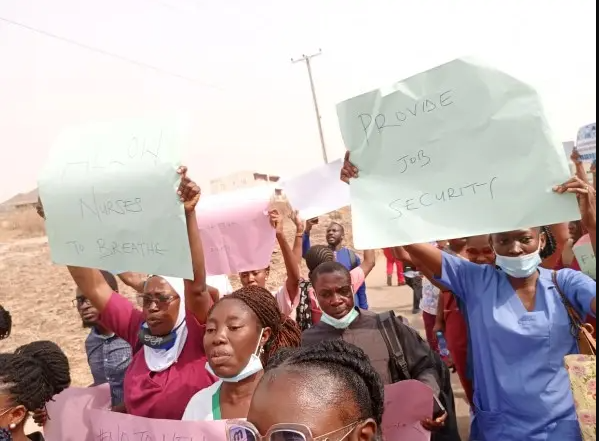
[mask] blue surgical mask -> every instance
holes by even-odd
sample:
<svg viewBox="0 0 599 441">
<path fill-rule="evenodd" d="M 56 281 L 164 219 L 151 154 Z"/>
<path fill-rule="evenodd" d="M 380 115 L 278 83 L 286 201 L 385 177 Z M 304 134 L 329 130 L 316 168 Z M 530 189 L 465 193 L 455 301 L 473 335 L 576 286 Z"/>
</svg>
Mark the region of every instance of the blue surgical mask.
<svg viewBox="0 0 599 441">
<path fill-rule="evenodd" d="M 224 378 L 217 375 L 211 367 L 209 363 L 210 362 L 206 362 L 206 370 L 212 375 L 218 378 L 222 381 L 228 383 L 237 383 L 242 381 L 263 370 L 264 368 L 261 360 L 259 354 L 262 350 L 260 345 L 262 338 L 264 330 L 262 330 L 259 339 L 258 346 L 255 352 L 252 354 L 248 363 L 240 373 L 233 377 L 228 378 Z"/>
<path fill-rule="evenodd" d="M 359 317 L 359 313 L 357 309 L 353 308 L 350 313 L 349 313 L 341 319 L 337 319 L 331 316 L 330 316 L 323 312 L 321 319 L 321 321 L 337 329 L 346 329 Z"/>
<path fill-rule="evenodd" d="M 528 255 L 515 257 L 503 256 L 498 254 L 496 257 L 496 264 L 507 274 L 518 279 L 524 279 L 533 275 L 538 269 L 542 263 L 542 259 L 540 255 L 540 250 L 538 250 L 533 253 Z"/>
</svg>

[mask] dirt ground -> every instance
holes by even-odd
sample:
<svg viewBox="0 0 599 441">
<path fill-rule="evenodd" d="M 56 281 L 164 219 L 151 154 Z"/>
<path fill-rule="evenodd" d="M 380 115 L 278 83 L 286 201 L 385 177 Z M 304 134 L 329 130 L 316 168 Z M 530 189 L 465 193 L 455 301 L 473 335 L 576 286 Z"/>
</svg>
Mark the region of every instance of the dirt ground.
<svg viewBox="0 0 599 441">
<path fill-rule="evenodd" d="M 0 344 L 0 351 L 5 352 L 32 341 L 44 339 L 51 340 L 60 345 L 69 358 L 74 386 L 85 386 L 92 383 L 84 349 L 84 342 L 87 332 L 82 328 L 80 320 L 72 302 L 74 298 L 74 287 L 66 268 L 51 264 L 49 249 L 42 222 L 37 217 L 33 210 L 0 215 L 0 303 L 12 313 L 14 323 L 12 337 Z M 367 281 L 369 301 L 373 310 L 380 312 L 391 309 L 408 318 L 415 327 L 423 331 L 422 317 L 411 315 L 412 297 L 410 288 L 387 287 L 384 260 L 381 252 L 377 266 Z M 342 210 L 322 219 L 312 234 L 313 244 L 324 243 L 324 227 L 333 219 L 345 225 L 348 243 L 352 244 L 350 210 Z M 464 438 L 468 439 L 469 415 L 458 380 L 454 377 L 454 387 L 458 404 L 458 415 Z M 285 276 L 282 259 L 279 250 L 274 250 L 269 288 L 275 289 L 282 284 Z M 293 240 L 295 232 L 290 222 L 285 229 L 289 240 Z M 238 286 L 238 281 L 233 277 L 233 284 Z M 132 292 L 124 290 L 130 297 Z"/>
</svg>

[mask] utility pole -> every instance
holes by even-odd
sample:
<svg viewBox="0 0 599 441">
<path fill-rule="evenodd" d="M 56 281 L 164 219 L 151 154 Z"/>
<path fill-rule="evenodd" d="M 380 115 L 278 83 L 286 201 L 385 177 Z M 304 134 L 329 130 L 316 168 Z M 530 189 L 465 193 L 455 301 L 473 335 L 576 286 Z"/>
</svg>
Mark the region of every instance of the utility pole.
<svg viewBox="0 0 599 441">
<path fill-rule="evenodd" d="M 305 62 L 307 67 L 313 100 L 317 121 L 321 144 L 322 149 L 322 153 L 325 164 L 328 163 L 328 158 L 327 154 L 326 147 L 322 125 L 321 116 L 319 110 L 316 92 L 313 78 L 311 66 L 311 62 L 312 58 L 316 57 L 322 54 L 322 50 L 319 48 L 319 52 L 311 55 L 302 55 L 302 57 L 298 59 L 291 59 L 292 63 Z"/>
</svg>

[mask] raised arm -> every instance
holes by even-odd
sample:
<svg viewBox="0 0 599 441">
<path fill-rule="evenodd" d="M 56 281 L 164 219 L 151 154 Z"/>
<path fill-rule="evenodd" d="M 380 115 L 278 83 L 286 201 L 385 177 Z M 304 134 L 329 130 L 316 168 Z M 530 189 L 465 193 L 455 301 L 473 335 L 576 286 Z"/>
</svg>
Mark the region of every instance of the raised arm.
<svg viewBox="0 0 599 441">
<path fill-rule="evenodd" d="M 318 217 L 313 219 L 309 219 L 306 223 L 302 239 L 302 259 L 311 247 L 311 242 L 310 237 L 311 231 L 314 225 L 318 224 Z"/>
<path fill-rule="evenodd" d="M 596 210 L 596 191 L 589 183 L 582 180 L 578 177 L 574 177 L 565 183 L 555 187 L 554 191 L 559 194 L 564 194 L 568 193 L 577 195 L 583 225 L 589 233 L 594 252 L 596 253 L 596 219 L 597 215 Z"/>
<path fill-rule="evenodd" d="M 139 273 L 129 272 L 118 274 L 118 276 L 122 282 L 139 293 L 143 293 L 144 289 L 145 282 L 148 277 Z"/>
<path fill-rule="evenodd" d="M 441 278 L 443 271 L 443 258 L 442 251 L 430 244 L 415 244 L 402 247 L 411 256 L 412 260 L 416 260 L 420 265 L 428 270 L 433 278 Z M 394 249 L 395 254 L 399 252 Z"/>
<path fill-rule="evenodd" d="M 299 267 L 302 261 L 305 252 L 303 248 L 305 239 L 305 232 L 301 233 L 307 229 L 307 223 L 305 224 L 299 215 L 299 211 L 294 211 L 290 217 L 296 226 L 296 232 L 295 239 L 293 245 L 292 251 L 295 259 Z"/>
<path fill-rule="evenodd" d="M 364 250 L 364 259 L 360 265 L 360 267 L 364 273 L 365 279 L 369 275 L 374 268 L 376 264 L 376 255 L 375 250 Z"/>
<path fill-rule="evenodd" d="M 186 308 L 193 313 L 199 323 L 204 324 L 207 319 L 208 312 L 212 304 L 212 299 L 206 283 L 206 278 L 205 261 L 202 242 L 197 220 L 195 208 L 200 199 L 201 193 L 199 186 L 188 177 L 186 167 L 181 167 L 178 171 L 181 176 L 181 182 L 178 191 L 179 197 L 184 204 L 188 236 L 191 253 L 194 277 L 194 280 L 185 280 L 185 290 Z"/>
<path fill-rule="evenodd" d="M 299 263 L 286 239 L 283 227 L 284 219 L 276 209 L 269 212 L 271 222 L 276 231 L 276 237 L 281 250 L 287 274 L 285 285 L 288 294 L 292 303 L 297 295 L 299 290 L 300 272 Z M 296 236 L 302 232 L 296 229 Z"/>
</svg>

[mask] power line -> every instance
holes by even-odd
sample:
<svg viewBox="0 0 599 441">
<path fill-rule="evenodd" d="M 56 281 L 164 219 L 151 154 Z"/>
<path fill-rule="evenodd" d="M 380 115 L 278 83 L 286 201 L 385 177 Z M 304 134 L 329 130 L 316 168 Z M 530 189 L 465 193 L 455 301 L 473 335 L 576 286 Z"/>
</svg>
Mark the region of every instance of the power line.
<svg viewBox="0 0 599 441">
<path fill-rule="evenodd" d="M 196 79 L 172 72 L 166 70 L 162 68 L 140 61 L 128 58 L 124 56 L 117 54 L 92 46 L 40 29 L 0 16 L 0 20 L 7 23 L 30 31 L 50 38 L 56 39 L 105 56 L 111 57 L 120 61 L 135 65 L 142 68 L 149 69 L 161 74 L 171 76 L 189 82 L 198 84 L 202 86 L 219 90 L 223 90 L 220 87 L 210 84 L 202 82 Z"/>
</svg>

